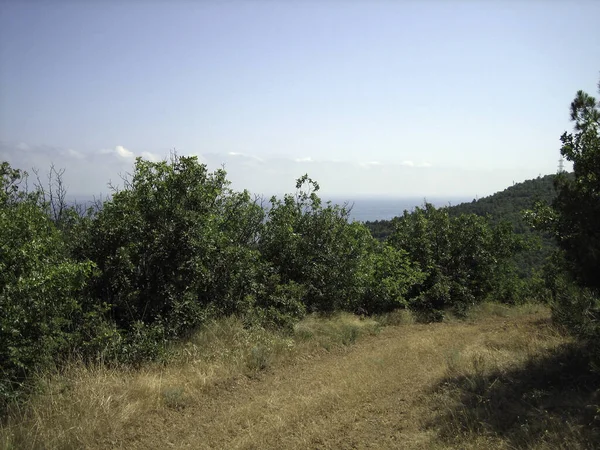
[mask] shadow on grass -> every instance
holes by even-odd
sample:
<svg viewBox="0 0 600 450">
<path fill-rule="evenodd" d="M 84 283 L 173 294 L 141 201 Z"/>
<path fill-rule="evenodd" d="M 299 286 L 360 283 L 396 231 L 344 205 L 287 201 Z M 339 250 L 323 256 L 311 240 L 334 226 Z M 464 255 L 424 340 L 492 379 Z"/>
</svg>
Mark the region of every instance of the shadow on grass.
<svg viewBox="0 0 600 450">
<path fill-rule="evenodd" d="M 583 350 L 577 346 L 569 345 L 562 347 L 543 357 L 532 358 L 523 368 L 503 371 L 482 369 L 474 360 L 472 373 L 443 379 L 434 389 L 437 398 L 442 400 L 441 413 L 428 425 L 438 430 L 440 439 L 448 443 L 459 442 L 484 436 L 499 439 L 510 448 L 538 448 L 575 449 L 600 448 L 600 377 L 589 370 L 589 362 Z"/>
</svg>

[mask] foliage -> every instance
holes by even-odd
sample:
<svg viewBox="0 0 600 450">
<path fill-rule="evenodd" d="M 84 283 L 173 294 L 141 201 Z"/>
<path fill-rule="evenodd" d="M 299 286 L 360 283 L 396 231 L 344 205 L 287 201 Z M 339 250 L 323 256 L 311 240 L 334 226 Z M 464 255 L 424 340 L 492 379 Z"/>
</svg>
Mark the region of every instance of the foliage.
<svg viewBox="0 0 600 450">
<path fill-rule="evenodd" d="M 102 272 L 93 285 L 96 297 L 111 305 L 112 317 L 120 328 L 130 331 L 135 324 L 161 324 L 167 336 L 179 336 L 194 328 L 211 314 L 231 314 L 238 310 L 248 292 L 252 291 L 259 254 L 252 246 L 263 217 L 261 208 L 251 201 L 248 192 L 236 193 L 229 190 L 223 169 L 212 173 L 194 157 L 174 157 L 170 162 L 164 161 L 156 163 L 137 159 L 132 180 L 126 181 L 124 189 L 115 193 L 94 219 L 89 229 L 89 236 L 82 253 L 96 263 Z"/>
<path fill-rule="evenodd" d="M 295 323 L 306 315 L 306 307 L 304 303 L 304 298 L 306 294 L 306 287 L 293 281 L 285 283 L 281 283 L 279 276 L 275 274 L 270 276 L 260 284 L 261 288 L 256 297 L 256 301 L 253 308 L 249 309 L 250 321 L 270 328 L 291 331 Z"/>
<path fill-rule="evenodd" d="M 413 213 L 405 212 L 403 216 L 395 219 L 395 230 L 388 241 L 395 249 L 405 250 L 411 258 L 425 274 L 425 279 L 414 294 L 412 305 L 422 310 L 431 311 L 439 311 L 450 307 L 461 314 L 469 305 L 483 300 L 495 288 L 494 281 L 503 267 L 502 263 L 521 248 L 521 242 L 513 235 L 510 225 L 502 224 L 495 227 L 491 226 L 488 219 L 473 214 L 452 217 L 447 208 L 436 209 L 432 204 L 425 204 L 423 208 L 416 208 Z"/>
<path fill-rule="evenodd" d="M 569 264 L 569 269 L 574 278 L 582 285 L 596 290 L 600 289 L 599 269 L 600 265 L 600 103 L 580 90 L 571 105 L 571 117 L 575 122 L 575 134 L 565 132 L 561 137 L 561 154 L 569 161 L 573 162 L 574 179 L 562 176 L 557 179 L 558 196 L 553 204 L 553 209 L 558 215 L 553 227 L 560 247 L 565 253 L 565 257 Z"/>
<path fill-rule="evenodd" d="M 37 192 L 27 193 L 20 186 L 26 174 L 3 163 L 0 169 L 0 308 L 2 312 L 0 316 L 0 406 L 25 391 L 28 375 L 47 367 L 73 347 L 73 343 L 81 340 L 81 324 L 86 314 L 81 295 L 94 266 L 89 262 L 73 262 L 67 255 L 61 235 L 47 215 Z"/>
<path fill-rule="evenodd" d="M 446 209 L 437 210 L 429 204 L 397 220 L 394 234 L 387 243 L 376 240 L 362 223 L 350 221 L 347 207 L 322 202 L 317 193 L 320 185 L 306 175 L 297 180 L 296 193 L 272 198 L 267 210 L 247 193 L 230 190 L 224 169 L 211 172 L 195 158 L 173 155 L 169 161 L 153 162 L 137 158 L 133 173 L 107 202 L 85 212 L 64 204 L 63 171 L 51 168 L 46 188 L 40 180 L 30 193 L 22 173 L 3 162 L 0 195 L 2 244 L 0 258 L 0 299 L 3 311 L 0 359 L 5 382 L 0 387 L 3 397 L 23 391 L 18 387 L 34 373 L 74 351 L 89 361 L 94 359 L 135 365 L 161 357 L 171 341 L 186 337 L 209 319 L 236 314 L 246 326 L 293 331 L 294 325 L 309 312 L 330 314 L 339 311 L 375 314 L 414 307 L 432 318 L 449 306 L 462 312 L 469 304 L 482 300 L 494 287 L 497 275 L 504 274 L 505 291 L 511 293 L 511 275 L 503 262 L 519 246 L 508 226 L 490 226 L 488 219 L 472 215 L 451 216 Z M 355 332 L 350 330 L 347 339 L 351 342 Z"/>
<path fill-rule="evenodd" d="M 557 247 L 551 233 L 532 229 L 523 216 L 523 211 L 532 208 L 536 202 L 552 202 L 557 195 L 554 186 L 555 175 L 548 175 L 518 183 L 492 195 L 457 205 L 448 207 L 449 216 L 456 217 L 466 214 L 475 214 L 482 217 L 488 217 L 492 225 L 498 225 L 502 222 L 510 223 L 515 233 L 521 237 L 523 241 L 528 243 L 527 247 L 510 258 L 516 267 L 516 275 L 520 278 L 523 285 L 528 285 L 542 267 L 547 259 Z M 394 220 L 382 220 L 365 223 L 375 238 L 382 241 L 388 238 L 394 231 Z M 568 179 L 572 174 L 564 174 Z"/>
<path fill-rule="evenodd" d="M 371 239 L 367 230 L 361 224 L 348 222 L 348 210 L 344 207 L 328 203 L 324 206 L 316 193 L 320 186 L 306 175 L 297 180 L 295 195 L 288 194 L 282 199 L 272 198 L 268 217 L 259 244 L 259 248 L 264 259 L 271 264 L 283 283 L 293 282 L 304 286 L 306 290 L 303 301 L 309 311 L 318 311 L 331 312 L 337 309 L 351 309 L 358 305 L 364 293 L 364 283 L 362 283 L 362 271 L 366 253 Z"/>
<path fill-rule="evenodd" d="M 395 248 L 391 245 L 377 242 L 370 254 L 370 263 L 367 269 L 366 276 L 368 280 L 367 288 L 362 306 L 362 310 L 372 314 L 388 312 L 401 308 L 409 308 L 409 294 L 426 279 L 426 274 L 418 269 L 411 260 L 407 251 Z"/>
<path fill-rule="evenodd" d="M 553 315 L 556 321 L 564 325 L 589 345 L 598 367 L 600 360 L 600 280 L 599 273 L 600 263 L 600 102 L 583 91 L 578 91 L 570 106 L 571 119 L 574 123 L 574 133 L 565 132 L 561 137 L 561 155 L 573 164 L 573 176 L 559 175 L 555 183 L 558 195 L 551 205 L 540 203 L 526 216 L 533 226 L 551 232 L 556 239 L 560 252 L 556 254 L 547 268 L 547 284 L 554 297 Z"/>
</svg>

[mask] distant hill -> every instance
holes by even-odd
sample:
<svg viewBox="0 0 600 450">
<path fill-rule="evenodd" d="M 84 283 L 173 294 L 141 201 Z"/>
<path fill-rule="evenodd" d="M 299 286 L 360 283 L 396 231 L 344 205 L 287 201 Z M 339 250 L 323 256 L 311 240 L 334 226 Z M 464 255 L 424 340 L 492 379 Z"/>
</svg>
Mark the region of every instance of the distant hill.
<svg viewBox="0 0 600 450">
<path fill-rule="evenodd" d="M 469 203 L 463 203 L 449 208 L 450 214 L 455 215 L 474 213 L 480 216 L 489 215 L 493 223 L 498 223 L 501 221 L 508 221 L 513 224 L 517 233 L 526 233 L 530 231 L 529 226 L 522 220 L 522 211 L 531 208 L 534 203 L 540 200 L 550 203 L 555 198 L 556 194 L 553 183 L 556 176 L 552 174 L 515 184 L 514 185 L 487 197 L 475 200 Z"/>
<path fill-rule="evenodd" d="M 553 182 L 556 175 L 548 175 L 518 183 L 492 195 L 468 202 L 448 207 L 449 213 L 453 216 L 472 213 L 481 216 L 489 216 L 493 224 L 505 221 L 510 222 L 513 226 L 515 232 L 527 238 L 539 239 L 541 248 L 525 252 L 518 257 L 516 262 L 521 276 L 526 276 L 532 269 L 540 266 L 545 258 L 550 254 L 556 246 L 549 236 L 545 236 L 532 230 L 523 220 L 522 211 L 531 208 L 536 201 L 552 202 L 556 195 Z M 375 238 L 382 240 L 386 239 L 393 232 L 393 219 L 369 222 L 364 222 Z"/>
<path fill-rule="evenodd" d="M 556 244 L 552 237 L 532 230 L 523 218 L 523 210 L 530 209 L 536 201 L 552 202 L 556 195 L 554 184 L 555 175 L 547 175 L 515 184 L 505 190 L 484 198 L 468 203 L 464 203 L 450 208 L 450 214 L 457 215 L 467 213 L 472 213 L 482 216 L 488 215 L 493 223 L 498 223 L 502 221 L 506 221 L 511 223 L 515 232 L 530 240 L 537 240 L 539 247 L 523 252 L 515 257 L 515 261 L 520 277 L 526 277 L 534 270 L 541 268 L 545 260 L 556 248 Z"/>
</svg>

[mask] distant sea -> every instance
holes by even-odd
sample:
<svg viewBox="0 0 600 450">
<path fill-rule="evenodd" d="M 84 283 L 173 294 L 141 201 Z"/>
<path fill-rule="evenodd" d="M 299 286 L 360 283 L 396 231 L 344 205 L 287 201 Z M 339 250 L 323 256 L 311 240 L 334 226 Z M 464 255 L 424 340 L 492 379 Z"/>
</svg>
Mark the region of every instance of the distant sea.
<svg viewBox="0 0 600 450">
<path fill-rule="evenodd" d="M 354 221 L 367 222 L 365 221 L 388 220 L 403 214 L 404 210 L 412 211 L 415 207 L 423 205 L 425 201 L 431 203 L 437 207 L 457 205 L 466 202 L 471 202 L 474 198 L 462 197 L 405 197 L 401 198 L 387 197 L 354 197 L 350 196 L 346 198 L 339 196 L 330 198 L 323 196 L 322 201 L 331 201 L 332 203 L 342 205 L 346 203 L 351 207 L 350 219 Z M 69 203 L 77 202 L 86 206 L 91 206 L 94 196 L 77 196 L 69 197 Z"/>
<path fill-rule="evenodd" d="M 361 197 L 353 198 L 334 197 L 322 199 L 332 201 L 332 203 L 340 204 L 348 203 L 352 208 L 350 216 L 352 220 L 364 222 L 368 221 L 387 220 L 402 215 L 405 210 L 411 211 L 416 207 L 422 206 L 426 202 L 430 203 L 437 207 L 448 206 L 454 206 L 466 202 L 471 202 L 474 198 L 462 197 L 434 197 L 402 198 L 380 197 Z"/>
</svg>

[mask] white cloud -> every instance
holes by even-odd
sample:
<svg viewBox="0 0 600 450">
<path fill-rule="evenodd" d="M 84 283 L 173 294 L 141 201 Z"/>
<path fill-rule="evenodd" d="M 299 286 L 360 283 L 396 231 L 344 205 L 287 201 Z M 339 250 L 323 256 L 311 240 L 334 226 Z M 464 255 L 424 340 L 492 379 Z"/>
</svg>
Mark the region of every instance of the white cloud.
<svg viewBox="0 0 600 450">
<path fill-rule="evenodd" d="M 515 181 L 531 178 L 539 175 L 518 167 L 502 170 L 485 171 L 462 167 L 451 168 L 423 161 L 412 161 L 396 162 L 375 160 L 362 162 L 346 160 L 342 161 L 323 160 L 306 157 L 271 156 L 259 162 L 260 158 L 235 152 L 229 152 L 197 154 L 210 171 L 219 170 L 224 163 L 233 189 L 248 189 L 254 193 L 271 195 L 294 191 L 295 180 L 306 172 L 321 185 L 323 196 L 342 195 L 353 195 L 442 196 L 464 194 L 484 196 L 504 188 Z M 133 157 L 141 156 L 149 160 L 160 160 L 157 154 L 149 152 L 136 152 L 119 145 L 110 149 L 87 152 L 44 145 L 31 145 L 0 142 L 0 160 L 8 160 L 12 166 L 28 170 L 35 166 L 43 173 L 53 162 L 57 168 L 66 168 L 65 180 L 72 195 L 108 193 L 107 181 L 120 179 L 118 174 L 132 172 Z M 191 154 L 181 152 L 182 156 Z"/>
<path fill-rule="evenodd" d="M 227 155 L 241 158 L 246 159 L 254 160 L 259 162 L 263 162 L 263 159 L 257 156 L 239 152 L 228 152 Z"/>
<path fill-rule="evenodd" d="M 117 145 L 114 149 L 102 149 L 97 152 L 98 154 L 107 155 L 114 155 L 121 159 L 126 160 L 133 160 L 135 157 L 140 156 L 144 159 L 154 162 L 159 162 L 162 158 L 155 153 L 144 151 L 137 154 L 121 145 Z M 77 156 L 74 153 L 73 156 Z M 69 150 L 73 152 L 75 151 Z"/>
<path fill-rule="evenodd" d="M 115 147 L 115 153 L 119 156 L 123 158 L 129 159 L 133 159 L 134 157 L 134 153 L 120 145 L 119 145 Z"/>
</svg>

